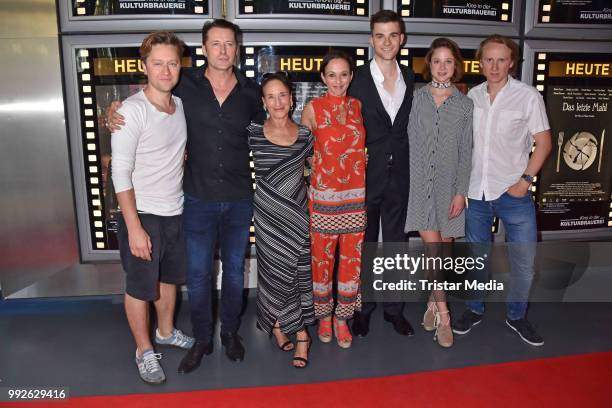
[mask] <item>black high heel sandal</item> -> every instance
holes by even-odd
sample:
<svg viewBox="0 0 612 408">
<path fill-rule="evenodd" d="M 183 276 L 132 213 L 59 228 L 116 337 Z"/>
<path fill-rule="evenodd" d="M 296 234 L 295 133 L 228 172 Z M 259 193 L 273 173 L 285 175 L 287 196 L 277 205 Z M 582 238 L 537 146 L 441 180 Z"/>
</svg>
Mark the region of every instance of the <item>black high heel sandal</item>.
<svg viewBox="0 0 612 408">
<path fill-rule="evenodd" d="M 274 337 L 274 330 L 277 329 L 280 331 L 280 325 L 276 325 L 272 327 L 272 330 L 269 335 L 270 339 L 276 347 L 277 347 L 282 351 L 287 352 L 291 351 L 295 349 L 295 347 L 288 348 L 289 346 L 293 346 L 293 342 L 290 339 L 280 345 L 279 346 L 278 342 L 275 335 Z"/>
<path fill-rule="evenodd" d="M 295 357 L 294 355 L 293 360 L 294 362 L 298 361 L 299 362 L 303 362 L 304 364 L 305 365 L 301 366 L 293 364 L 293 367 L 298 369 L 302 369 L 307 367 L 309 362 L 308 358 L 300 357 Z M 312 339 L 309 337 L 308 339 L 302 340 L 296 339 L 296 343 L 302 343 L 306 342 L 308 343 L 307 352 L 309 354 L 312 342 Z M 295 346 L 296 350 L 297 350 L 297 345 Z"/>
</svg>

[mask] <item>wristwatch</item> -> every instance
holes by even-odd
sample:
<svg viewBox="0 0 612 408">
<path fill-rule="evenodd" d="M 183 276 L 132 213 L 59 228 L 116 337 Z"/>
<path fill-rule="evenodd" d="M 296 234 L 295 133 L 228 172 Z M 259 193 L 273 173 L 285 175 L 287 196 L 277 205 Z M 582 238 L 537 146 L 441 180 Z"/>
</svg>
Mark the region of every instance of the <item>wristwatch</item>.
<svg viewBox="0 0 612 408">
<path fill-rule="evenodd" d="M 526 174 L 522 174 L 521 178 L 528 182 L 530 184 L 532 184 L 533 180 L 533 176 Z"/>
</svg>

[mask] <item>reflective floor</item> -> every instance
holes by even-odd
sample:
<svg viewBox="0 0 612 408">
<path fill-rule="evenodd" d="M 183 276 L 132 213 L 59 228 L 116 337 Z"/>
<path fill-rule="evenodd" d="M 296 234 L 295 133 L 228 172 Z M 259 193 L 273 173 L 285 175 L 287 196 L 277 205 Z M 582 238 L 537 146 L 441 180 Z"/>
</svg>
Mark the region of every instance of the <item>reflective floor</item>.
<svg viewBox="0 0 612 408">
<path fill-rule="evenodd" d="M 414 337 L 403 337 L 396 334 L 389 323 L 383 321 L 381 307 L 374 312 L 370 334 L 364 339 L 355 339 L 352 349 L 342 350 L 335 343 L 323 344 L 315 339 L 311 352 L 309 367 L 304 371 L 291 368 L 291 353 L 283 353 L 273 346 L 266 335 L 255 328 L 255 297 L 249 297 L 240 332 L 246 348 L 246 357 L 243 363 L 230 362 L 224 355 L 217 335 L 214 354 L 204 358 L 202 366 L 190 375 L 179 375 L 176 370 L 184 352 L 177 350 L 164 350 L 161 362 L 168 380 L 162 386 L 150 386 L 140 380 L 133 359 L 135 348 L 125 319 L 121 296 L 37 300 L 11 300 L 0 302 L 0 386 L 69 386 L 71 395 L 77 396 L 179 391 L 316 382 L 428 371 L 502 362 L 612 350 L 612 303 L 532 304 L 528 315 L 547 343 L 539 349 L 525 344 L 504 324 L 504 304 L 490 304 L 483 322 L 465 336 L 455 338 L 455 345 L 450 349 L 442 349 L 432 339 L 433 334 L 423 331 L 419 324 L 424 304 L 407 304 L 404 313 L 417 331 Z M 188 306 L 185 302 L 179 310 L 176 326 L 190 333 Z M 456 317 L 464 310 L 462 305 L 452 305 Z M 310 333 L 316 335 L 315 327 Z"/>
</svg>

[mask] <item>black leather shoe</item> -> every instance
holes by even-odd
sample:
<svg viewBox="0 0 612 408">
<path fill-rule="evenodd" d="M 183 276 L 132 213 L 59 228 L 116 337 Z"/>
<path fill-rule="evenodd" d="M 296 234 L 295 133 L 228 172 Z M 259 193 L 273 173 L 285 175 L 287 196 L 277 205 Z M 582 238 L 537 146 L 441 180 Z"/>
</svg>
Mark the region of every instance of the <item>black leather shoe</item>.
<svg viewBox="0 0 612 408">
<path fill-rule="evenodd" d="M 369 330 L 370 319 L 371 315 L 369 314 L 363 314 L 355 312 L 352 325 L 352 330 L 353 334 L 360 337 L 364 337 L 368 334 Z"/>
<path fill-rule="evenodd" d="M 406 336 L 410 336 L 414 335 L 414 331 L 412 327 L 408 321 L 401 313 L 397 315 L 390 315 L 384 312 L 384 320 L 392 323 L 394 329 L 398 334 Z"/>
<path fill-rule="evenodd" d="M 201 361 L 204 355 L 208 355 L 212 353 L 213 349 L 212 342 L 209 341 L 207 342 L 196 340 L 193 346 L 189 350 L 185 356 L 181 361 L 178 368 L 178 373 L 182 374 L 186 374 L 191 372 L 200 366 Z"/>
<path fill-rule="evenodd" d="M 221 335 L 222 344 L 225 348 L 225 353 L 230 360 L 237 362 L 244 360 L 245 349 L 241 343 L 241 337 L 236 333 L 226 333 Z"/>
</svg>

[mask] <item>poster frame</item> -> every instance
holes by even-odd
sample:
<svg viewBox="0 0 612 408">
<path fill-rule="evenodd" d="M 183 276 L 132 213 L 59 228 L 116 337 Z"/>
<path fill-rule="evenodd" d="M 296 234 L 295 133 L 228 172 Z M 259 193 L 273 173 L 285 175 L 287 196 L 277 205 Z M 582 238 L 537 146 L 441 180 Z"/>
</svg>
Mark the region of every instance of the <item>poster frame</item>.
<svg viewBox="0 0 612 408">
<path fill-rule="evenodd" d="M 512 11 L 512 22 L 499 22 L 456 19 L 416 18 L 404 18 L 408 37 L 414 34 L 430 34 L 439 37 L 445 35 L 472 36 L 477 37 L 485 37 L 490 34 L 495 33 L 510 37 L 518 37 L 521 33 L 522 14 L 523 0 L 513 0 Z M 382 0 L 383 9 L 396 10 L 396 0 Z"/>
<path fill-rule="evenodd" d="M 113 261 L 119 260 L 119 250 L 101 249 L 95 249 L 91 233 L 92 219 L 89 212 L 88 197 L 83 140 L 83 132 L 81 124 L 80 99 L 78 85 L 78 74 L 74 57 L 76 50 L 83 48 L 139 47 L 145 34 L 99 34 L 97 35 L 74 35 L 62 37 L 62 56 L 64 83 L 66 120 L 70 149 L 70 156 L 74 193 L 81 261 L 86 262 Z M 201 40 L 199 34 L 178 34 L 190 47 L 199 47 Z"/>
<path fill-rule="evenodd" d="M 380 2 L 375 0 L 369 0 L 369 14 L 363 17 L 357 16 L 338 16 L 287 14 L 277 14 L 271 15 L 261 14 L 257 15 L 245 14 L 240 13 L 238 8 L 239 4 L 239 0 L 225 0 L 227 3 L 227 14 L 226 18 L 239 25 L 242 30 L 262 30 L 262 21 L 265 21 L 265 31 L 282 31 L 305 32 L 321 31 L 342 33 L 343 32 L 369 33 L 369 19 L 371 15 L 380 9 Z M 334 26 L 329 26 L 332 21 Z"/>
<path fill-rule="evenodd" d="M 180 31 L 201 30 L 203 23 L 207 20 L 220 16 L 221 4 L 223 0 L 209 0 L 209 14 L 185 15 L 145 15 L 141 16 L 127 15 L 97 16 L 74 16 L 73 11 L 72 0 L 57 0 L 60 30 L 64 33 L 109 32 L 146 32 L 159 30 Z"/>
<path fill-rule="evenodd" d="M 542 4 L 542 0 L 526 0 L 525 19 L 525 36 L 529 38 L 571 39 L 576 40 L 609 40 L 612 36 L 612 25 L 592 24 L 562 24 L 542 23 L 538 22 L 538 12 Z"/>
<path fill-rule="evenodd" d="M 609 53 L 612 48 L 612 42 L 591 42 L 587 41 L 583 42 L 564 42 L 549 40 L 526 40 L 524 44 L 522 72 L 523 82 L 536 86 L 533 76 L 533 70 L 537 53 L 543 52 L 548 53 L 583 53 L 587 52 L 596 54 L 599 53 Z M 538 231 L 542 241 L 557 240 L 570 240 L 577 239 L 586 240 L 607 239 L 612 238 L 612 227 L 603 227 L 602 228 L 553 231 Z"/>
</svg>

